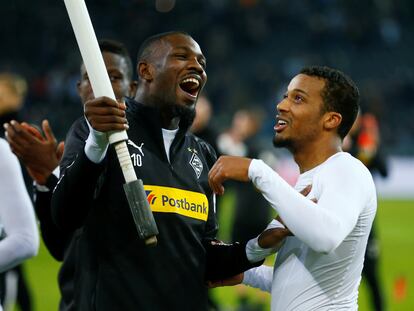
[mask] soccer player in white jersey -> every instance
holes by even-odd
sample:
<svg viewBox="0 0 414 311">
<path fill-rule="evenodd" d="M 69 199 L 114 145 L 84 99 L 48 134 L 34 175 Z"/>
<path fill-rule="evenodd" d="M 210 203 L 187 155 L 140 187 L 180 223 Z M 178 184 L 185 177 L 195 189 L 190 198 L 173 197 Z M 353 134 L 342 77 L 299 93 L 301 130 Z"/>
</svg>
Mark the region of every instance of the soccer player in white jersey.
<svg viewBox="0 0 414 311">
<path fill-rule="evenodd" d="M 209 172 L 209 184 L 218 195 L 224 192 L 223 181 L 229 179 L 243 181 L 251 180 L 278 213 L 285 225 L 294 234 L 285 239 L 279 251 L 274 268 L 263 266 L 252 269 L 230 280 L 226 280 L 221 284 L 232 285 L 239 282 L 271 292 L 272 298 L 271 307 L 273 311 L 278 310 L 286 311 L 293 310 L 357 310 L 358 291 L 367 241 L 377 206 L 375 187 L 370 173 L 362 163 L 341 149 L 342 141 L 354 122 L 358 111 L 359 92 L 353 81 L 339 71 L 326 67 L 309 67 L 304 69 L 290 81 L 284 98 L 277 106 L 274 144 L 278 147 L 286 147 L 291 151 L 300 170 L 300 176 L 294 188 L 290 186 L 275 172 L 260 160 L 232 157 L 221 157 Z M 312 185 L 310 193 L 305 197 L 298 193 L 308 185 Z"/>
</svg>

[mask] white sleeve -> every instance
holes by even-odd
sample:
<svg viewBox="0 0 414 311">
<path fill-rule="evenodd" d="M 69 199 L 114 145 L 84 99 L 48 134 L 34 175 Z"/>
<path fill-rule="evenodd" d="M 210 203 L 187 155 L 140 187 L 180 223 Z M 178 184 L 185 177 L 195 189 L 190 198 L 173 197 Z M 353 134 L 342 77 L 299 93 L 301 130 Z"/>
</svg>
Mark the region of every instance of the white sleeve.
<svg viewBox="0 0 414 311">
<path fill-rule="evenodd" d="M 109 145 L 109 140 L 107 134 L 102 132 L 97 131 L 93 129 L 86 117 L 85 117 L 89 130 L 89 134 L 86 141 L 84 149 L 86 155 L 89 160 L 97 164 L 102 162 L 106 155 Z"/>
<path fill-rule="evenodd" d="M 36 255 L 39 247 L 39 237 L 33 207 L 25 186 L 19 163 L 17 159 L 10 150 L 8 144 L 0 140 L 0 196 L 1 200 L 0 207 L 0 221 L 4 228 L 6 235 L 0 242 L 0 272 L 6 271 L 28 258 Z"/>
<path fill-rule="evenodd" d="M 273 276 L 273 267 L 263 265 L 255 268 L 253 268 L 244 272 L 243 284 L 260 289 L 267 292 L 271 292 Z"/>
<path fill-rule="evenodd" d="M 275 245 L 275 247 L 271 248 L 263 248 L 259 246 L 258 241 L 260 235 L 248 241 L 245 248 L 246 254 L 247 259 L 251 262 L 257 262 L 262 260 L 268 256 L 273 254 L 277 252 L 280 248 L 282 246 L 283 242 L 279 243 L 279 245 Z M 282 223 L 281 223 L 275 219 L 273 219 L 266 228 L 263 232 L 270 229 L 281 228 L 285 229 L 285 228 Z"/>
<path fill-rule="evenodd" d="M 319 185 L 321 190 L 317 204 L 300 194 L 280 177 L 277 173 L 260 160 L 252 160 L 249 169 L 249 177 L 273 208 L 277 210 L 286 225 L 295 236 L 317 252 L 329 253 L 337 247 L 353 229 L 365 202 L 363 187 L 360 180 L 366 180 L 351 166 L 339 165 L 335 166 L 334 170 L 325 172 L 323 176 L 323 184 Z"/>
</svg>

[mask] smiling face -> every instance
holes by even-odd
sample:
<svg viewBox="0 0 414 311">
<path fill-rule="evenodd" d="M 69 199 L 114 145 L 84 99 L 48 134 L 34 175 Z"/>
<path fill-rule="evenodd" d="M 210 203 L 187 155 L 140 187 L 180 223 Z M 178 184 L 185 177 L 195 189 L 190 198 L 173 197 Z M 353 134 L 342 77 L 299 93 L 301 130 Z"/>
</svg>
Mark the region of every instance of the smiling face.
<svg viewBox="0 0 414 311">
<path fill-rule="evenodd" d="M 150 85 L 150 93 L 149 95 L 154 103 L 164 109 L 168 109 L 173 111 L 188 110 L 194 110 L 197 99 L 207 80 L 207 75 L 205 71 L 206 63 L 206 59 L 202 53 L 199 45 L 189 36 L 182 34 L 172 34 L 161 39 L 156 43 L 156 49 L 147 62 L 151 67 L 148 77 L 142 74 L 140 74 Z"/>
<path fill-rule="evenodd" d="M 131 92 L 133 89 L 131 81 L 129 76 L 128 65 L 126 60 L 123 56 L 113 53 L 107 51 L 103 51 L 102 54 L 104 61 L 111 83 L 116 99 L 121 99 L 126 96 L 132 96 Z M 78 92 L 82 102 L 83 103 L 87 102 L 86 101 L 94 98 L 94 96 L 90 82 L 84 64 L 82 64 L 81 69 L 81 79 L 78 83 Z"/>
<path fill-rule="evenodd" d="M 324 127 L 323 123 L 324 109 L 324 105 L 322 97 L 322 91 L 325 86 L 325 80 L 317 77 L 313 77 L 303 74 L 299 74 L 292 79 L 282 101 L 277 106 L 276 124 L 274 128 L 276 132 L 274 139 L 274 145 L 278 147 L 285 147 L 291 150 L 297 150 L 297 148 L 313 142 L 318 139 L 322 132 Z"/>
</svg>

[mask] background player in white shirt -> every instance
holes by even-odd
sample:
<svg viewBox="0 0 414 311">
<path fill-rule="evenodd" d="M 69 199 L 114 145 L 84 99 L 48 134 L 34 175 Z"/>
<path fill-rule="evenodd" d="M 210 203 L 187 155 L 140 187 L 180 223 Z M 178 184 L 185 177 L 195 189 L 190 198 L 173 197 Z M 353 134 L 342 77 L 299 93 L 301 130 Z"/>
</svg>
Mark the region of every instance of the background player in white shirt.
<svg viewBox="0 0 414 311">
<path fill-rule="evenodd" d="M 23 177 L 18 160 L 11 151 L 9 146 L 5 140 L 0 137 L 0 238 L 0 297 L 4 295 L 3 280 L 4 272 L 19 264 L 26 259 L 36 255 L 39 247 L 39 240 L 34 212 L 30 198 L 25 187 Z M 3 310 L 2 305 L 3 301 L 0 301 L 0 310 Z"/>
<path fill-rule="evenodd" d="M 0 138 L 0 199 L 0 273 L 4 272 L 20 263 L 24 260 L 36 255 L 38 250 L 39 240 L 36 222 L 32 205 L 30 198 L 26 190 L 22 174 L 18 161 L 11 151 L 8 144 L 4 139 Z"/>
<path fill-rule="evenodd" d="M 248 271 L 238 277 L 228 280 L 227 284 L 243 283 L 272 292 L 272 310 L 356 310 L 359 285 L 367 240 L 376 211 L 377 204 L 375 187 L 370 173 L 362 163 L 341 149 L 342 141 L 354 122 L 358 111 L 359 92 L 354 83 L 341 72 L 327 67 L 310 67 L 304 69 L 291 80 L 284 98 L 277 106 L 274 144 L 278 147 L 287 147 L 292 153 L 301 173 L 294 190 L 275 172 L 261 161 L 234 157 L 221 157 L 209 173 L 209 181 L 212 188 L 218 195 L 224 193 L 223 180 L 230 179 L 244 181 L 251 180 L 278 213 L 294 236 L 286 238 L 278 254 L 274 268 L 262 266 Z M 305 197 L 297 192 L 312 184 L 311 192 Z"/>
</svg>

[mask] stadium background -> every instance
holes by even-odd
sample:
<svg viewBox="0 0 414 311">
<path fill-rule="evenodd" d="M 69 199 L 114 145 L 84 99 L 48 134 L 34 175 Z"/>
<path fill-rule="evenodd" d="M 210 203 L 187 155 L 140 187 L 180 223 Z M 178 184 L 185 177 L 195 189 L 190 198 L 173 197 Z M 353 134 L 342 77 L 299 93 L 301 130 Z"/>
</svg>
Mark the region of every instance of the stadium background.
<svg viewBox="0 0 414 311">
<path fill-rule="evenodd" d="M 134 58 L 141 40 L 152 34 L 175 29 L 187 31 L 199 42 L 208 60 L 207 70 L 209 77 L 206 89 L 214 108 L 213 124 L 218 129 L 225 129 L 237 107 L 261 106 L 266 116 L 260 138 L 264 146 L 268 144 L 272 135 L 274 108 L 290 78 L 304 65 L 323 64 L 339 68 L 354 78 L 361 90 L 363 110 L 375 113 L 380 123 L 383 150 L 392 162 L 390 179 L 379 183 L 378 229 L 382 251 L 381 274 L 390 310 L 414 310 L 414 269 L 412 265 L 414 257 L 414 230 L 412 224 L 414 213 L 414 187 L 411 182 L 414 164 L 414 57 L 414 2 L 408 0 L 177 0 L 88 0 L 87 4 L 98 38 L 110 38 L 125 42 Z M 1 1 L 0 16 L 1 47 L 0 52 L 0 71 L 16 72 L 28 79 L 29 92 L 21 118 L 37 124 L 44 118 L 49 119 L 59 139 L 63 139 L 70 125 L 82 112 L 75 86 L 78 78 L 80 57 L 71 27 L 62 1 L 42 0 L 34 1 Z M 56 271 L 58 266 L 44 248 L 39 255 L 25 265 L 32 287 L 37 310 L 56 310 L 57 300 Z M 224 239 L 228 238 L 232 220 L 231 193 L 222 201 L 221 234 Z M 233 305 L 234 289 L 219 289 L 214 292 L 225 307 L 231 311 Z M 360 310 L 369 310 L 363 283 Z M 252 290 L 251 299 L 257 299 L 257 291 Z"/>
</svg>

